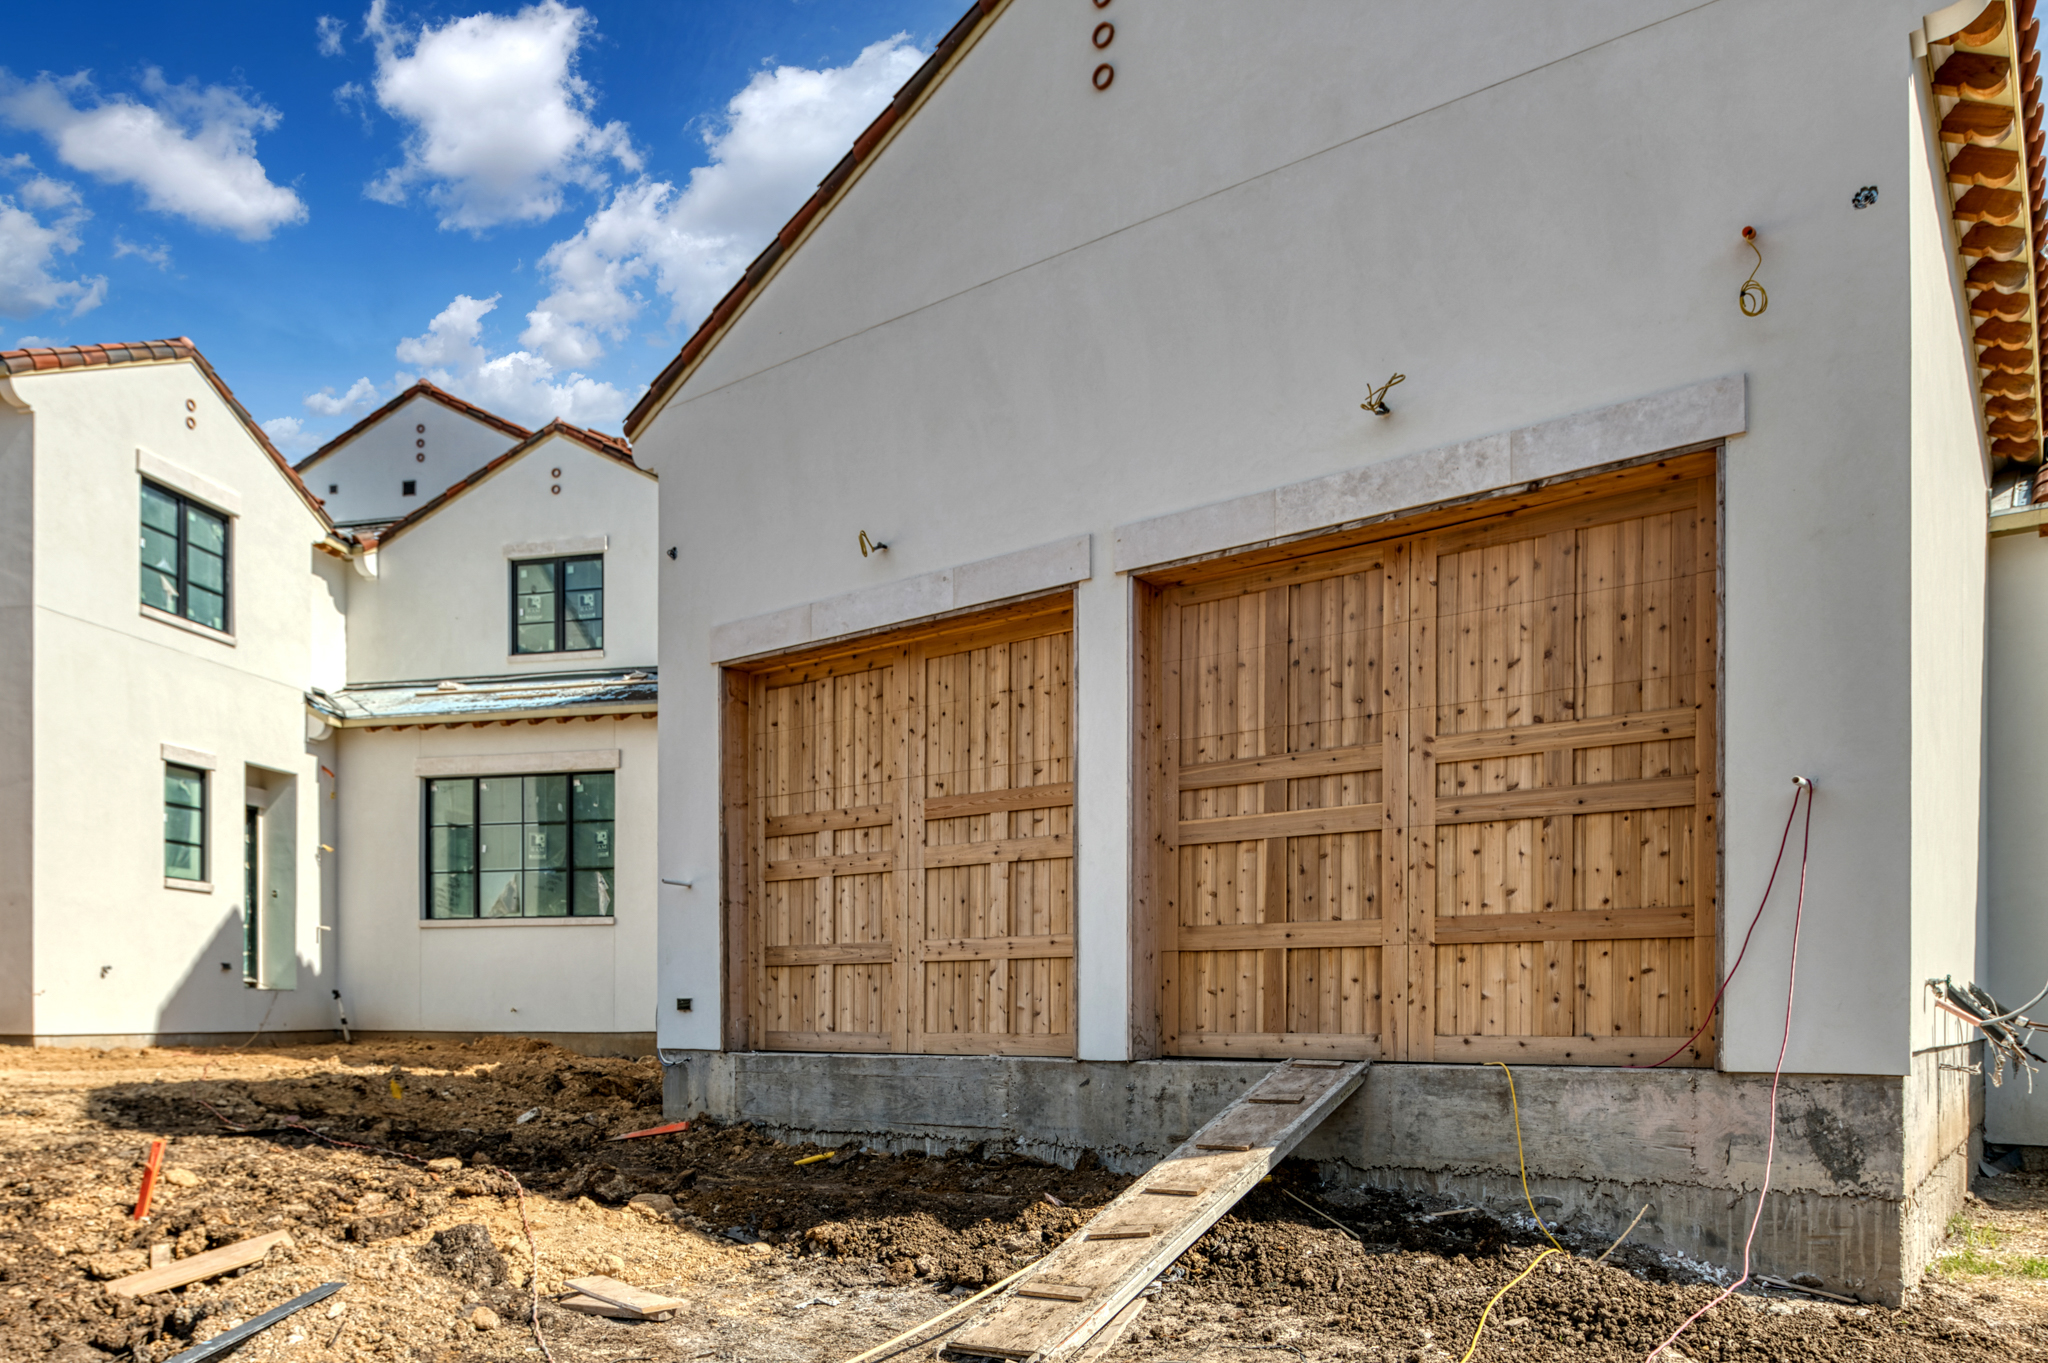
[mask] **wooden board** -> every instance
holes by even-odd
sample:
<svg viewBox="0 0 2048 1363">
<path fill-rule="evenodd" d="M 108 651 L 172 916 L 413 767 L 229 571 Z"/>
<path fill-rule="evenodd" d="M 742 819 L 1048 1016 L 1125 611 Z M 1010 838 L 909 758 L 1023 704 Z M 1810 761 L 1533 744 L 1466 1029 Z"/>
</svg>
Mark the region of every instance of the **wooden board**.
<svg viewBox="0 0 2048 1363">
<path fill-rule="evenodd" d="M 1293 562 L 1273 564 L 1269 550 L 1235 574 L 1213 566 L 1144 594 L 1148 712 L 1138 770 L 1152 854 L 1145 869 L 1160 1049 L 1175 1055 L 1280 1055 L 1295 1050 L 1402 1060 L 1461 1059 L 1526 1043 L 1576 1061 L 1693 1031 L 1714 993 L 1717 906 L 1717 496 L 1712 454 L 1565 485 L 1429 532 L 1384 527 L 1378 545 L 1299 550 Z M 1712 1063 L 1712 1031 L 1676 1064 Z"/>
<path fill-rule="evenodd" d="M 663 1311 L 651 1314 L 623 1307 L 583 1294 L 577 1294 L 555 1301 L 555 1305 L 577 1313 L 621 1320 L 662 1322 L 670 1319 L 673 1312 Z"/>
<path fill-rule="evenodd" d="M 273 1246 L 292 1243 L 288 1232 L 279 1231 L 264 1234 L 229 1245 L 174 1261 L 167 1266 L 154 1268 L 107 1282 L 104 1290 L 117 1295 L 135 1297 L 165 1291 L 226 1273 L 262 1261 Z"/>
<path fill-rule="evenodd" d="M 1105 1328 L 1122 1317 L 1145 1287 L 1209 1229 L 1364 1081 L 1365 1063 L 1338 1066 L 1281 1064 L 1094 1216 L 1084 1230 L 1044 1257 L 1026 1278 L 956 1333 L 942 1351 L 942 1357 L 1028 1360 L 1032 1363 L 1061 1363 L 1082 1354 Z M 1192 1197 L 1147 1195 L 1152 1185 L 1205 1190 Z M 1220 1138 L 1250 1148 L 1221 1152 L 1204 1149 Z M 1299 1095 L 1300 1102 L 1258 1103 L 1258 1097 Z M 1042 1295 L 1025 1295 L 1036 1282 Z"/>
<path fill-rule="evenodd" d="M 682 1308 L 686 1302 L 652 1293 L 606 1275 L 592 1275 L 563 1281 L 565 1288 L 616 1308 L 649 1318 Z"/>
<path fill-rule="evenodd" d="M 1071 1055 L 1074 1043 L 1072 611 L 1061 600 L 877 638 L 810 658 L 778 659 L 740 677 L 745 703 L 728 703 L 726 724 L 746 731 L 738 771 L 727 770 L 727 816 L 746 825 L 727 862 L 743 877 L 744 890 L 728 908 L 728 932 L 742 940 L 747 1044 L 753 1048 L 857 1052 Z"/>
</svg>

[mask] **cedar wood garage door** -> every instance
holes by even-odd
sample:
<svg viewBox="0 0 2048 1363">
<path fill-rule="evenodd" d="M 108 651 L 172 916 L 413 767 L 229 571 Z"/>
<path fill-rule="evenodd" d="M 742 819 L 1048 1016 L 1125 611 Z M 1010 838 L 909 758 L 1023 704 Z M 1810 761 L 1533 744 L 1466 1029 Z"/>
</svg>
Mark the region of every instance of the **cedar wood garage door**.
<svg viewBox="0 0 2048 1363">
<path fill-rule="evenodd" d="M 1073 718 L 1071 598 L 1064 595 L 930 629 L 903 632 L 727 676 L 725 735 L 727 881 L 744 897 L 729 908 L 729 988 L 737 995 L 728 1045 L 751 1049 L 1047 1055 L 1073 1055 Z"/>
<path fill-rule="evenodd" d="M 1715 987 L 1716 488 L 1712 453 L 1687 457 L 1373 531 L 1338 547 L 1198 567 L 1148 587 L 1144 731 L 1158 1048 L 1169 1054 L 1628 1064 L 1661 1060 L 1697 1028 Z M 1675 1063 L 1711 1063 L 1711 1031 Z"/>
</svg>

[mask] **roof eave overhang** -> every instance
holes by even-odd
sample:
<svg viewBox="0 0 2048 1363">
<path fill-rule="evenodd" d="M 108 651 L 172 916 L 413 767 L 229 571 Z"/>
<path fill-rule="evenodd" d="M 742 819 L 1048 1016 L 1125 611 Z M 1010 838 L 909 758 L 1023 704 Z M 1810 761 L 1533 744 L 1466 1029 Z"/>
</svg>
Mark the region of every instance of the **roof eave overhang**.
<svg viewBox="0 0 2048 1363">
<path fill-rule="evenodd" d="M 1924 62 L 1934 135 L 1942 163 L 1951 247 L 1964 288 L 1980 430 L 1993 470 L 2041 464 L 2042 316 L 2044 309 L 2044 174 L 2036 0 L 1963 0 L 1926 18 L 1914 45 Z"/>
</svg>

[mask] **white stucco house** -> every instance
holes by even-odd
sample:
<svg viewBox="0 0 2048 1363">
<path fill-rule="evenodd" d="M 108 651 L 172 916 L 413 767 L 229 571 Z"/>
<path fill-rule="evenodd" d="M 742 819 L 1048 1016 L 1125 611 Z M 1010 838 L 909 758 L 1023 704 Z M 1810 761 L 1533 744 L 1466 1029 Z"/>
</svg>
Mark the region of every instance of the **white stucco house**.
<svg viewBox="0 0 2048 1363">
<path fill-rule="evenodd" d="M 1973 1029 L 1934 1006 L 1927 979 L 1987 977 L 1983 825 L 1988 493 L 2040 463 L 2041 116 L 2032 3 L 1652 3 L 1073 7 L 984 0 L 971 8 L 667 368 L 626 422 L 637 458 L 662 475 L 661 650 L 661 869 L 660 971 L 660 1038 L 671 1106 L 880 1145 L 994 1144 L 1143 1166 L 1282 1056 L 1375 1060 L 1362 1091 L 1304 1147 L 1331 1178 L 1521 1206 L 1502 1062 L 1515 1067 L 1532 1188 L 1569 1224 L 1610 1237 L 1646 1202 L 1648 1242 L 1723 1265 L 1739 1261 L 1765 1167 L 1802 843 L 1735 971 L 1802 775 L 1817 783 L 1796 985 L 1757 1268 L 1889 1300 L 1920 1274 L 1971 1177 L 1984 1100 Z M 2031 659 L 2009 724 L 2035 731 Z"/>
<path fill-rule="evenodd" d="M 254 1034 L 332 1036 L 342 1020 L 367 1033 L 526 1032 L 597 1050 L 644 1052 L 652 1029 L 655 697 L 654 484 L 622 441 L 556 422 L 532 433 L 421 385 L 306 461 L 325 485 L 361 489 L 346 527 L 273 447 L 198 350 L 185 341 L 0 352 L 0 658 L 0 738 L 9 756 L 0 799 L 0 1039 L 48 1044 L 244 1041 Z M 431 493 L 386 476 L 431 448 Z"/>
</svg>

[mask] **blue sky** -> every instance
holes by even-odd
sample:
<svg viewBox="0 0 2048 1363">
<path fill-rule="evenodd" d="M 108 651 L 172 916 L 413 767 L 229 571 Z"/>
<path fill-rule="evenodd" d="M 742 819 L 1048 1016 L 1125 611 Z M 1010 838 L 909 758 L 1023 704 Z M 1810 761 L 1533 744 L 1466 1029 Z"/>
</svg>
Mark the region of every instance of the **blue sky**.
<svg viewBox="0 0 2048 1363">
<path fill-rule="evenodd" d="M 609 430 L 727 286 L 966 7 L 965 0 L 748 0 L 413 7 L 374 1 L 347 8 L 270 3 L 20 7 L 0 48 L 0 348 L 191 336 L 288 453 L 301 456 L 420 374 L 529 426 L 554 415 Z"/>
</svg>

